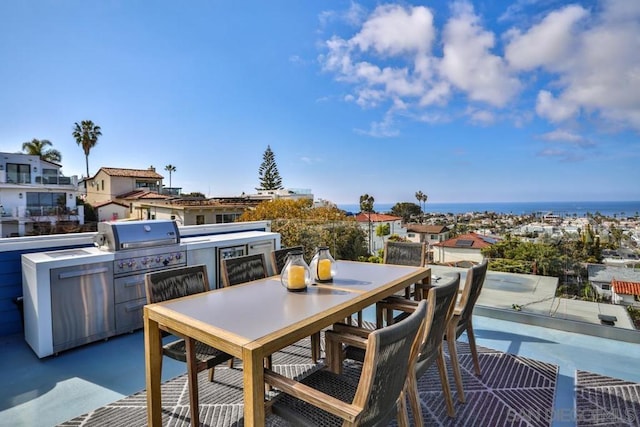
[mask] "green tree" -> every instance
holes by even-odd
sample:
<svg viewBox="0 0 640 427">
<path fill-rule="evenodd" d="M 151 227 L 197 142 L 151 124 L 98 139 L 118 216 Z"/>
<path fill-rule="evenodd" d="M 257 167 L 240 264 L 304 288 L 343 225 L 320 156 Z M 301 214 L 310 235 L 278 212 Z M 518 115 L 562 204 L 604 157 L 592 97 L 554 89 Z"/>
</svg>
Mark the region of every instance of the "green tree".
<svg viewBox="0 0 640 427">
<path fill-rule="evenodd" d="M 91 120 L 84 120 L 79 123 L 77 121 L 74 125 L 74 129 L 72 134 L 78 145 L 82 147 L 86 160 L 86 172 L 88 178 L 89 176 L 89 166 L 88 159 L 90 151 L 98 143 L 98 138 L 102 135 L 100 126 L 95 125 Z"/>
<path fill-rule="evenodd" d="M 165 170 L 169 172 L 169 178 L 170 182 L 169 187 L 172 188 L 172 173 L 176 171 L 176 167 L 173 165 L 170 164 L 165 166 Z"/>
<path fill-rule="evenodd" d="M 374 197 L 366 194 L 360 196 L 360 209 L 363 213 L 367 212 L 368 224 L 368 240 L 369 254 L 371 254 L 372 233 L 371 218 L 371 213 L 373 212 L 374 202 Z"/>
<path fill-rule="evenodd" d="M 301 245 L 305 248 L 305 259 L 310 260 L 317 246 L 329 246 L 334 258 L 346 260 L 357 260 L 367 255 L 365 235 L 353 217 L 347 217 L 344 212 L 335 207 L 314 207 L 311 199 L 292 200 L 288 199 L 278 199 L 262 202 L 253 209 L 245 211 L 237 221 L 248 221 L 271 220 L 271 231 L 280 233 L 282 246 L 287 247 Z"/>
<path fill-rule="evenodd" d="M 420 206 L 422 214 L 422 219 L 424 219 L 424 211 L 425 209 L 428 196 L 421 191 L 417 191 L 415 194 L 416 199 L 417 199 L 420 204 Z"/>
<path fill-rule="evenodd" d="M 422 212 L 420 207 L 414 203 L 408 202 L 399 202 L 394 205 L 391 210 L 391 215 L 402 217 L 404 223 L 410 222 L 411 218 L 418 215 Z"/>
<path fill-rule="evenodd" d="M 259 173 L 260 187 L 256 188 L 256 190 L 278 190 L 283 189 L 282 182 L 275 159 L 275 155 L 269 145 L 263 155 L 263 160 L 259 168 Z"/>
<path fill-rule="evenodd" d="M 39 140 L 34 138 L 32 141 L 22 143 L 22 149 L 26 154 L 39 156 L 43 160 L 55 163 L 59 163 L 62 158 L 61 154 L 58 150 L 54 149 L 46 148 L 52 146 L 52 143 L 48 140 Z"/>
</svg>

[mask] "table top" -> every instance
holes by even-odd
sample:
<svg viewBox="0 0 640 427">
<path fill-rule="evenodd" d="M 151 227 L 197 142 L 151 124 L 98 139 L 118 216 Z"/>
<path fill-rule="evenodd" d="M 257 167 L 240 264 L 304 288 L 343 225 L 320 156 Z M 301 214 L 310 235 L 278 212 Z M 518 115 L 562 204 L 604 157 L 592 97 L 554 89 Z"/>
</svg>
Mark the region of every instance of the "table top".
<svg viewBox="0 0 640 427">
<path fill-rule="evenodd" d="M 179 323 L 183 327 L 196 329 L 207 335 L 220 338 L 238 349 L 217 347 L 238 356 L 241 347 L 255 341 L 265 345 L 285 336 L 296 339 L 290 335 L 297 330 L 299 339 L 309 335 L 305 327 L 312 328 L 325 327 L 377 301 L 381 292 L 389 294 L 390 289 L 400 289 L 413 283 L 418 275 L 420 280 L 430 275 L 430 270 L 426 268 L 342 261 L 338 261 L 336 277 L 332 283 L 308 286 L 304 292 L 289 292 L 280 282 L 279 276 L 273 277 L 187 297 L 145 306 L 150 316 L 161 323 L 169 319 L 172 327 Z"/>
</svg>

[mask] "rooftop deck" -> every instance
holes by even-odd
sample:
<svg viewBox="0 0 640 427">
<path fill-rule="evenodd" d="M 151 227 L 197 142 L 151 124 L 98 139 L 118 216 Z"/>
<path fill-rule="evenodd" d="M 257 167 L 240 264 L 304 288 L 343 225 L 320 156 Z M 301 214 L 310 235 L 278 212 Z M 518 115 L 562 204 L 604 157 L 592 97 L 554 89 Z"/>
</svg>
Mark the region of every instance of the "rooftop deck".
<svg viewBox="0 0 640 427">
<path fill-rule="evenodd" d="M 39 360 L 20 335 L 0 338 L 3 351 L 0 373 L 4 386 L 0 390 L 0 426 L 50 426 L 58 424 L 142 390 L 145 386 L 143 332 L 139 331 L 64 352 L 59 355 Z M 577 371 L 587 371 L 640 384 L 640 367 L 637 362 L 639 336 L 637 331 L 632 331 L 631 340 L 614 339 L 536 325 L 537 314 L 533 312 L 506 310 L 508 320 L 485 316 L 502 305 L 509 307 L 514 303 L 525 305 L 525 300 L 513 300 L 519 294 L 535 303 L 540 298 L 534 293 L 541 292 L 545 295 L 547 283 L 534 277 L 535 283 L 525 284 L 526 291 L 503 290 L 495 289 L 497 282 L 525 280 L 518 275 L 508 277 L 489 272 L 482 298 L 474 320 L 477 345 L 559 366 L 551 426 L 576 426 L 576 395 L 575 388 Z M 185 365 L 165 358 L 163 362 L 163 381 L 185 373 Z M 434 275 L 444 276 L 451 271 L 435 268 Z M 629 425 L 640 425 L 638 418 L 629 418 Z M 474 422 L 468 419 L 457 418 L 458 423 Z M 636 387 L 634 405 L 639 405 Z M 594 323 L 592 329 L 605 328 Z"/>
</svg>

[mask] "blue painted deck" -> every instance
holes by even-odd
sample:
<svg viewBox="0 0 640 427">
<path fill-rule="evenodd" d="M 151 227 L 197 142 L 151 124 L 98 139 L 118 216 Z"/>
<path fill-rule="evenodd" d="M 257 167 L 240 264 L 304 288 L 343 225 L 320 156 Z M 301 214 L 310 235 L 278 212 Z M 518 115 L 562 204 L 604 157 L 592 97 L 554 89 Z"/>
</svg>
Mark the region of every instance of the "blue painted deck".
<svg viewBox="0 0 640 427">
<path fill-rule="evenodd" d="M 143 332 L 137 332 L 112 338 L 105 342 L 94 343 L 43 359 L 38 359 L 20 335 L 0 337 L 0 344 L 3 350 L 0 362 L 0 375 L 3 379 L 3 385 L 0 389 L 0 426 L 17 426 L 44 427 L 54 425 L 139 391 L 145 387 Z M 637 361 L 640 354 L 638 344 L 624 342 L 485 317 L 475 316 L 474 321 L 478 345 L 559 365 L 559 376 L 556 394 L 553 426 L 574 426 L 573 410 L 575 397 L 574 386 L 576 368 L 640 383 L 640 366 Z M 185 365 L 164 358 L 163 381 L 185 373 Z"/>
</svg>

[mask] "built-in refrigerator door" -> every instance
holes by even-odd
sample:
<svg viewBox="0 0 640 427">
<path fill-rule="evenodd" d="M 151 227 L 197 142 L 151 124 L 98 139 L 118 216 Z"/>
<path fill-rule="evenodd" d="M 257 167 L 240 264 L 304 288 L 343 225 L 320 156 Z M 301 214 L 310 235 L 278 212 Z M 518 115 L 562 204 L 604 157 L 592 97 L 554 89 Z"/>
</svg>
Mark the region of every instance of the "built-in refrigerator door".
<svg viewBox="0 0 640 427">
<path fill-rule="evenodd" d="M 263 254 L 265 261 L 268 275 L 274 275 L 274 273 L 271 261 L 271 253 L 275 248 L 275 239 L 268 239 L 264 240 L 259 240 L 248 244 L 248 255 L 257 254 Z"/>
<path fill-rule="evenodd" d="M 216 270 L 216 287 L 221 289 L 222 285 L 222 279 L 220 273 L 220 267 L 222 259 L 235 258 L 233 257 L 243 256 L 247 254 L 247 245 L 234 245 L 236 246 L 223 247 L 219 247 L 217 251 L 217 261 L 218 267 Z"/>
</svg>

